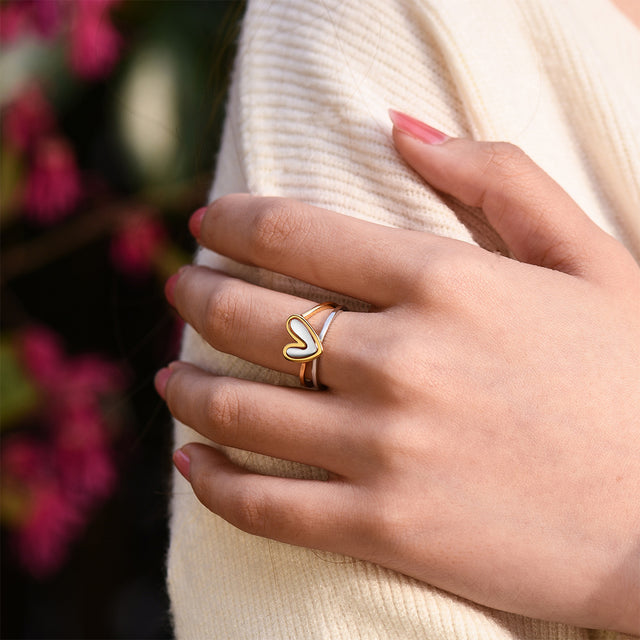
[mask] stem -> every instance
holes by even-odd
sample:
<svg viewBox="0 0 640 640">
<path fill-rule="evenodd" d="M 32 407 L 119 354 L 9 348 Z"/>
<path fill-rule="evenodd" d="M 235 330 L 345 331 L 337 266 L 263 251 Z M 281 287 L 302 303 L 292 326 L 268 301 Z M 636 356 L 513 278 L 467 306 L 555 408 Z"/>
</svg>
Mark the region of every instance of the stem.
<svg viewBox="0 0 640 640">
<path fill-rule="evenodd" d="M 18 276 L 34 271 L 96 239 L 109 232 L 119 224 L 130 209 L 130 205 L 126 207 L 115 205 L 91 212 L 26 243 L 4 250 L 1 261 L 0 280 L 2 284 Z"/>
<path fill-rule="evenodd" d="M 147 208 L 149 204 L 155 202 L 162 203 L 165 207 L 185 211 L 185 215 L 205 202 L 210 175 L 203 174 L 184 182 L 146 190 L 143 200 L 118 202 L 87 212 L 52 230 L 26 243 L 3 250 L 0 259 L 0 285 L 17 277 L 37 270 L 67 254 L 112 232 L 121 225 L 132 209 Z"/>
</svg>

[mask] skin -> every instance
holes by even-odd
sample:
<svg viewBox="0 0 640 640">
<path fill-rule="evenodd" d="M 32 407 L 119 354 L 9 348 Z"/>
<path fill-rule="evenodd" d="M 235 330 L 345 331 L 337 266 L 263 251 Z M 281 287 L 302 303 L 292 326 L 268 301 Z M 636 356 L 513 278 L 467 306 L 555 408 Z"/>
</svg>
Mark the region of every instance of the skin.
<svg viewBox="0 0 640 640">
<path fill-rule="evenodd" d="M 229 195 L 215 202 L 190 224 L 202 245 L 238 261 L 276 271 L 371 303 L 371 313 L 344 312 L 332 323 L 320 362 L 320 378 L 329 389 L 318 392 L 215 376 L 186 363 L 174 363 L 157 374 L 156 385 L 173 415 L 216 443 L 325 468 L 328 481 L 297 480 L 252 474 L 230 462 L 220 450 L 200 444 L 185 445 L 173 458 L 203 505 L 246 532 L 297 545 L 342 553 L 383 565 L 492 608 L 582 626 L 640 633 L 640 297 L 640 268 L 622 245 L 598 228 L 558 185 L 517 148 L 509 144 L 453 139 L 432 146 L 394 128 L 393 138 L 400 155 L 435 188 L 481 209 L 512 251 L 512 257 L 500 256 L 468 244 L 430 234 L 382 227 L 287 199 Z M 187 267 L 168 282 L 167 295 L 182 316 L 214 347 L 264 366 L 296 375 L 299 366 L 282 358 L 282 346 L 291 341 L 284 328 L 287 316 L 311 309 L 315 302 L 257 287 L 203 267 Z"/>
<path fill-rule="evenodd" d="M 624 13 L 633 24 L 640 29 L 640 0 L 613 0 L 613 4 L 618 7 L 619 10 Z"/>
</svg>

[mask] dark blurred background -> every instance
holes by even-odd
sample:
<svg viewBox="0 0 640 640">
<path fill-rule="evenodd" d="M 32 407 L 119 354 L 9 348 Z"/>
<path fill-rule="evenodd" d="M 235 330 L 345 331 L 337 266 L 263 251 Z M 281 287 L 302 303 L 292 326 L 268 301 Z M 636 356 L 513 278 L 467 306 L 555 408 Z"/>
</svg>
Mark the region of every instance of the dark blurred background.
<svg viewBox="0 0 640 640">
<path fill-rule="evenodd" d="M 225 102 L 225 93 L 244 3 L 238 0 L 0 0 L 0 83 L 1 147 L 0 151 L 1 311 L 0 360 L 1 477 L 0 512 L 2 525 L 1 638 L 172 638 L 164 581 L 171 444 L 170 416 L 152 388 L 154 372 L 178 354 L 181 322 L 165 302 L 162 288 L 167 277 L 190 258 L 195 246 L 185 227 L 189 214 L 205 202 L 213 171 Z"/>
</svg>

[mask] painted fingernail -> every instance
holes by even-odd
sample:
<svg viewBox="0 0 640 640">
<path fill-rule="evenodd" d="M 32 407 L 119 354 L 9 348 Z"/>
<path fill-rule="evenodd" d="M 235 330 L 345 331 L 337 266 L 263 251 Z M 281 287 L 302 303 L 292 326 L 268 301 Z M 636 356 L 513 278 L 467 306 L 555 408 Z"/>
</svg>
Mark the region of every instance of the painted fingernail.
<svg viewBox="0 0 640 640">
<path fill-rule="evenodd" d="M 198 239 L 200 235 L 200 231 L 202 220 L 207 210 L 207 207 L 202 207 L 192 214 L 188 224 L 189 229 L 193 236 Z"/>
<path fill-rule="evenodd" d="M 394 126 L 401 131 L 425 143 L 432 145 L 436 145 L 441 144 L 450 138 L 449 136 L 438 130 L 406 114 L 390 109 L 389 110 L 389 116 Z"/>
<path fill-rule="evenodd" d="M 167 383 L 170 377 L 172 372 L 169 368 L 166 367 L 159 370 L 156 374 L 154 380 L 154 385 L 158 394 L 165 400 L 165 394 Z"/>
<path fill-rule="evenodd" d="M 173 456 L 173 460 L 174 464 L 183 477 L 188 481 L 190 481 L 190 459 L 186 453 L 181 449 L 179 449 L 174 452 Z"/>
</svg>

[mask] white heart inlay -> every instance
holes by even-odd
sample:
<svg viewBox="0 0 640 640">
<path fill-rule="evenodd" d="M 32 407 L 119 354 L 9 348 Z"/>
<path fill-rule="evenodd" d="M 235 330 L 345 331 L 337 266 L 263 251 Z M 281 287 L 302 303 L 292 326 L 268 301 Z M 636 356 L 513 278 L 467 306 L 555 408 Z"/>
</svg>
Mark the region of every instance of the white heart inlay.
<svg viewBox="0 0 640 640">
<path fill-rule="evenodd" d="M 289 360 L 300 363 L 308 362 L 319 356 L 323 351 L 321 341 L 313 329 L 304 316 L 294 315 L 288 318 L 286 327 L 288 332 L 295 341 L 295 342 L 285 345 L 283 352 L 284 357 Z"/>
<path fill-rule="evenodd" d="M 312 355 L 318 350 L 315 341 L 308 328 L 299 318 L 292 318 L 290 322 L 291 329 L 297 338 L 301 340 L 304 344 L 304 348 L 293 346 L 289 346 L 287 349 L 287 355 L 296 360 L 308 357 Z"/>
</svg>

